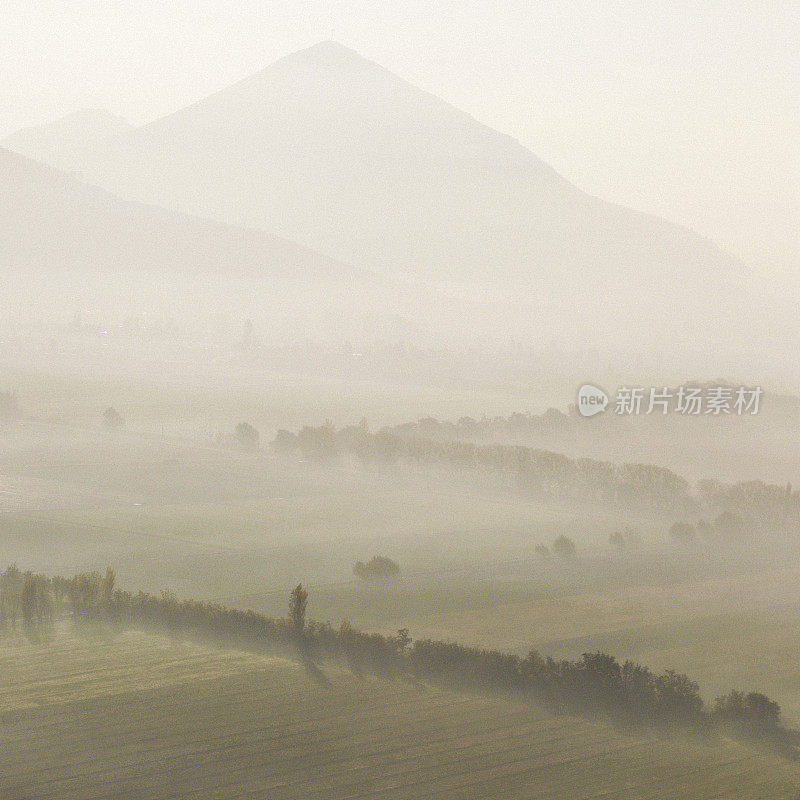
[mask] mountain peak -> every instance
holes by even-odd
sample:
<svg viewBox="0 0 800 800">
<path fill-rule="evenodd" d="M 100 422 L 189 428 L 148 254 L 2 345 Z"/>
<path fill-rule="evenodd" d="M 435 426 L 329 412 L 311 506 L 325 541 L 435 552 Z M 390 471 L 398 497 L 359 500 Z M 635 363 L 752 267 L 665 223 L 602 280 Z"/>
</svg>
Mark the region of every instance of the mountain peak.
<svg viewBox="0 0 800 800">
<path fill-rule="evenodd" d="M 340 56 L 353 57 L 360 59 L 363 57 L 357 51 L 335 40 L 323 40 L 303 50 L 297 51 L 298 52 L 329 54 L 336 54 Z"/>
<path fill-rule="evenodd" d="M 388 274 L 422 273 L 448 278 L 492 280 L 497 275 L 563 287 L 599 286 L 613 275 L 617 286 L 651 285 L 679 271 L 690 280 L 698 273 L 717 276 L 731 270 L 730 259 L 688 232 L 587 196 L 520 144 L 336 41 L 321 41 L 174 113 L 99 146 L 83 165 L 81 174 L 120 195 L 241 226 L 268 230 L 346 263 Z"/>
<path fill-rule="evenodd" d="M 366 59 L 353 49 L 346 46 L 334 40 L 329 40 L 325 41 L 321 41 L 307 48 L 300 50 L 288 55 L 282 60 L 289 59 L 302 59 L 347 61 L 364 62 Z"/>
<path fill-rule="evenodd" d="M 291 69 L 295 68 L 321 70 L 333 69 L 347 71 L 361 71 L 368 69 L 385 72 L 381 66 L 369 60 L 353 49 L 333 40 L 319 42 L 304 49 L 288 54 L 263 70 L 261 74 L 268 74 L 285 67 Z"/>
<path fill-rule="evenodd" d="M 25 128 L 14 133 L 0 142 L 4 147 L 33 159 L 47 163 L 63 169 L 72 169 L 82 155 L 91 150 L 103 140 L 131 131 L 134 127 L 122 117 L 103 109 L 80 109 L 58 119 L 41 125 Z"/>
</svg>

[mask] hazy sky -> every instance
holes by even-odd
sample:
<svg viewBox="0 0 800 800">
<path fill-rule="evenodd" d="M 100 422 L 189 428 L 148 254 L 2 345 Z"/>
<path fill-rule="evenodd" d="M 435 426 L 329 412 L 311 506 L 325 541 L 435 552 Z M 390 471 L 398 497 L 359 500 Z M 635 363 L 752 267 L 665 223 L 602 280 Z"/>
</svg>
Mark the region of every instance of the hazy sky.
<svg viewBox="0 0 800 800">
<path fill-rule="evenodd" d="M 196 0 L 190 3 L 155 0 L 3 0 L 0 21 L 0 136 L 87 107 L 103 107 L 139 123 L 158 117 L 260 69 L 281 56 L 324 39 L 336 39 L 518 139 L 586 191 L 693 226 L 754 263 L 793 275 L 800 269 L 800 2 L 591 2 L 507 0 L 488 2 L 377 2 L 334 0 L 304 2 Z"/>
</svg>

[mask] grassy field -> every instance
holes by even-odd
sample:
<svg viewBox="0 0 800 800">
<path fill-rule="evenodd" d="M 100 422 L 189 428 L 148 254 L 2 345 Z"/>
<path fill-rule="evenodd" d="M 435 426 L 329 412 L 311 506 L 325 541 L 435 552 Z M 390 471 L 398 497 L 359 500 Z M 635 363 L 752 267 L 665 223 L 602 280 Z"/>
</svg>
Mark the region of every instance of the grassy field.
<svg viewBox="0 0 800 800">
<path fill-rule="evenodd" d="M 302 800 L 344 798 L 563 798 L 794 800 L 800 791 L 800 766 L 722 738 L 701 742 L 625 735 L 603 724 L 556 716 L 505 700 L 459 694 L 400 682 L 358 679 L 327 666 L 328 684 L 317 683 L 292 661 L 210 649 L 129 632 L 114 639 L 84 640 L 63 634 L 50 646 L 0 645 L 0 796 L 4 800 L 116 798 L 218 798 L 251 797 Z"/>
</svg>

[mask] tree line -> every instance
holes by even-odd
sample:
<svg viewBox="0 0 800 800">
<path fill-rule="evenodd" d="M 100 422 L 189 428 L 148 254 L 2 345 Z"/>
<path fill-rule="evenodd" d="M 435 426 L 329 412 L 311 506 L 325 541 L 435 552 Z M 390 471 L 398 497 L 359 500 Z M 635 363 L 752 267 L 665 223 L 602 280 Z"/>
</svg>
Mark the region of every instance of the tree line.
<svg viewBox="0 0 800 800">
<path fill-rule="evenodd" d="M 282 453 L 297 453 L 309 461 L 329 462 L 348 456 L 366 464 L 380 463 L 389 465 L 404 461 L 425 465 L 444 465 L 455 468 L 490 471 L 509 476 L 524 490 L 544 496 L 589 501 L 608 501 L 628 505 L 640 505 L 679 512 L 693 512 L 697 505 L 686 480 L 668 469 L 648 464 L 618 464 L 586 458 L 573 459 L 555 452 L 518 445 L 482 444 L 465 441 L 440 441 L 413 435 L 404 435 L 388 427 L 372 434 L 365 424 L 337 429 L 329 422 L 317 427 L 305 426 L 296 433 L 281 429 L 272 443 L 275 450 Z"/>
<path fill-rule="evenodd" d="M 526 656 L 429 639 L 413 640 L 405 628 L 392 635 L 361 632 L 344 620 L 339 627 L 307 620 L 308 592 L 300 583 L 291 592 L 286 618 L 270 618 L 252 611 L 228 608 L 217 603 L 181 600 L 167 590 L 158 595 L 143 592 L 133 593 L 116 588 L 114 572 L 80 574 L 68 579 L 23 573 L 13 566 L 0 575 L 1 629 L 16 630 L 17 621 L 34 642 L 53 627 L 54 610 L 65 611 L 79 630 L 94 623 L 120 629 L 141 629 L 261 653 L 297 654 L 309 667 L 325 660 L 346 664 L 355 674 L 421 680 L 462 690 L 504 692 L 520 699 L 537 701 L 557 712 L 603 716 L 623 726 L 653 726 L 664 730 L 678 727 L 701 735 L 721 728 L 740 737 L 758 739 L 794 757 L 800 736 L 782 724 L 779 705 L 759 692 L 732 691 L 708 706 L 702 700 L 698 684 L 683 674 L 668 670 L 660 674 L 629 660 L 623 663 L 603 652 L 585 653 L 580 660 L 558 660 L 531 650 Z"/>
<path fill-rule="evenodd" d="M 295 433 L 280 429 L 271 445 L 278 453 L 296 453 L 308 461 L 327 462 L 349 457 L 363 464 L 395 464 L 402 462 L 431 466 L 439 465 L 461 470 L 486 471 L 508 477 L 523 490 L 546 498 L 641 507 L 699 520 L 702 534 L 704 516 L 710 518 L 719 532 L 726 535 L 749 530 L 782 531 L 800 529 L 800 492 L 791 486 L 752 481 L 728 484 L 712 480 L 701 480 L 694 487 L 683 477 L 666 468 L 650 464 L 628 463 L 617 464 L 590 458 L 572 458 L 556 452 L 519 445 L 478 443 L 461 439 L 447 439 L 422 436 L 437 420 L 424 420 L 371 432 L 365 422 L 339 429 L 329 422 L 319 426 L 305 426 Z"/>
</svg>

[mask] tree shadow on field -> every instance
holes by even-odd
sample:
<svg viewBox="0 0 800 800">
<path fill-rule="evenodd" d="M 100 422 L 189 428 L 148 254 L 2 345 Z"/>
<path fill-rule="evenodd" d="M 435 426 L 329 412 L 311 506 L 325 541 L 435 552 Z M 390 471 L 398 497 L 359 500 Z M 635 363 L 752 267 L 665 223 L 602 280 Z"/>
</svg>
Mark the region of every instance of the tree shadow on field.
<svg viewBox="0 0 800 800">
<path fill-rule="evenodd" d="M 301 661 L 305 669 L 308 676 L 315 682 L 320 685 L 328 687 L 331 685 L 331 682 L 321 669 L 309 658 L 302 658 Z"/>
</svg>

